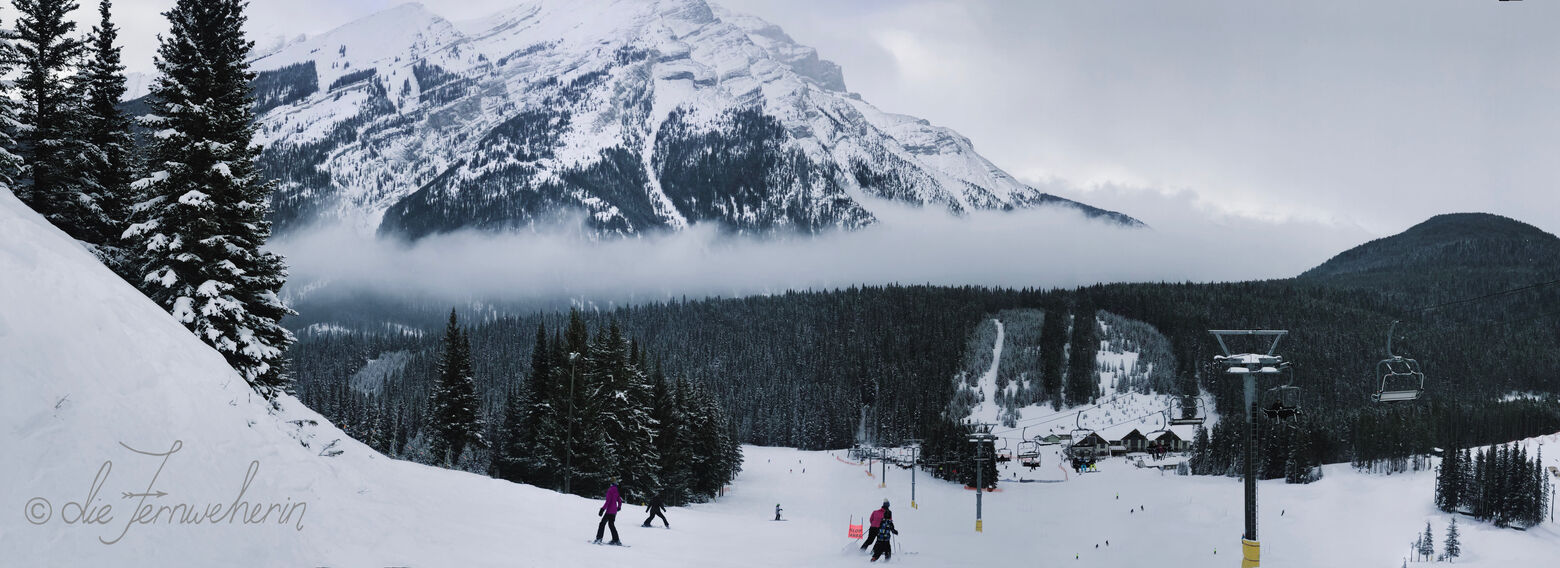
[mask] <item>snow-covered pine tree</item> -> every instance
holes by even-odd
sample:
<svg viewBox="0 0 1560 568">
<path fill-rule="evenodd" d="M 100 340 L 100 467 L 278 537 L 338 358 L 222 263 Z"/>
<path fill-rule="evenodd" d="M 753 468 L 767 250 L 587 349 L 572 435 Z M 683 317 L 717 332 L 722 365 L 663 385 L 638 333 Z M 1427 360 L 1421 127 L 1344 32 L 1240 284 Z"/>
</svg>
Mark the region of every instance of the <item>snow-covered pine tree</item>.
<svg viewBox="0 0 1560 568">
<path fill-rule="evenodd" d="M 526 413 L 526 401 L 521 389 L 512 388 L 505 394 L 504 415 L 498 429 L 490 472 L 492 476 L 514 482 L 525 482 L 524 456 L 527 454 L 525 446 L 528 437 L 523 427 Z"/>
<path fill-rule="evenodd" d="M 652 373 L 652 392 L 651 415 L 657 422 L 655 445 L 660 458 L 659 473 L 662 486 L 662 497 L 670 504 L 678 505 L 687 503 L 693 497 L 689 491 L 691 475 L 686 466 L 686 450 L 687 438 L 679 402 L 679 391 L 687 387 L 680 382 L 676 389 L 669 384 L 661 367 L 658 363 Z"/>
<path fill-rule="evenodd" d="M 596 338 L 592 339 L 582 316 L 577 309 L 571 309 L 570 320 L 564 334 L 562 355 L 556 367 L 557 383 L 565 386 L 560 393 L 563 399 L 559 406 L 563 409 L 568 427 L 565 440 L 568 452 L 565 456 L 571 478 L 570 492 L 581 495 L 599 495 L 613 478 L 619 458 L 607 435 L 607 428 L 603 418 L 608 386 L 603 375 L 595 367 L 597 359 L 591 356 L 594 346 L 605 341 L 605 329 L 599 330 Z"/>
<path fill-rule="evenodd" d="M 1453 516 L 1448 526 L 1444 542 L 1444 554 L 1449 559 L 1454 559 L 1460 556 L 1461 552 L 1458 528 L 1457 527 L 1457 517 Z"/>
<path fill-rule="evenodd" d="M 1533 492 L 1535 496 L 1533 500 L 1535 516 L 1532 524 L 1538 524 L 1543 522 L 1545 515 L 1546 508 L 1549 507 L 1550 499 L 1554 498 L 1550 491 L 1550 486 L 1545 476 L 1542 455 L 1542 446 L 1540 446 L 1533 462 L 1534 486 Z"/>
<path fill-rule="evenodd" d="M 14 92 L 11 85 L 0 83 L 0 185 L 14 193 L 25 202 L 19 182 L 22 176 L 22 161 L 18 155 L 17 130 L 19 124 L 16 114 L 16 103 L 13 99 Z M 14 47 L 11 41 L 0 41 L 0 77 L 10 77 L 16 60 Z"/>
<path fill-rule="evenodd" d="M 99 245 L 99 256 L 112 268 L 128 279 L 134 278 L 122 250 L 122 235 L 130 217 L 130 206 L 138 201 L 132 193 L 130 184 L 133 178 L 135 145 L 131 137 L 129 120 L 119 108 L 119 102 L 126 91 L 124 72 L 120 50 L 116 44 L 118 32 L 110 17 L 111 0 L 101 0 L 98 8 L 100 20 L 88 36 L 85 61 L 77 78 L 84 85 L 85 99 L 82 111 L 84 174 L 89 186 L 98 189 L 99 205 L 109 223 L 109 230 Z"/>
<path fill-rule="evenodd" d="M 591 386 L 593 410 L 591 424 L 581 424 L 586 427 L 599 427 L 611 459 L 603 462 L 603 473 L 620 480 L 620 490 L 642 495 L 660 490 L 656 474 L 659 458 L 653 445 L 653 425 L 649 415 L 649 390 L 642 372 L 634 368 L 629 359 L 629 348 L 616 321 L 599 330 L 586 355 L 587 383 Z"/>
<path fill-rule="evenodd" d="M 153 133 L 148 156 L 148 175 L 133 184 L 146 198 L 135 206 L 144 215 L 125 232 L 133 248 L 143 291 L 219 352 L 260 393 L 270 398 L 291 388 L 282 353 L 294 338 L 278 321 L 290 312 L 277 295 L 287 274 L 281 258 L 262 249 L 271 232 L 266 216 L 273 183 L 260 179 L 255 163 L 260 149 L 252 144 L 254 134 L 249 56 L 253 44 L 243 36 L 245 2 L 238 0 L 179 0 L 167 13 L 170 31 L 162 37 L 155 62 L 160 75 L 151 88 L 151 113 L 141 120 Z"/>
<path fill-rule="evenodd" d="M 1432 558 L 1434 554 L 1433 535 L 1431 531 L 1431 525 L 1427 521 L 1424 531 L 1419 540 L 1419 554 L 1423 560 L 1428 560 Z"/>
<path fill-rule="evenodd" d="M 555 332 L 549 342 L 544 328 L 539 325 L 536 348 L 540 353 L 533 352 L 524 434 L 528 437 L 524 466 L 529 472 L 526 478 L 530 484 L 546 487 L 557 487 L 564 467 L 565 441 L 569 426 L 567 422 L 568 386 L 563 375 L 568 371 L 568 363 L 561 336 Z"/>
<path fill-rule="evenodd" d="M 727 423 L 717 401 L 707 390 L 695 383 L 690 386 L 683 411 L 685 418 L 685 428 L 691 443 L 687 450 L 692 459 L 690 465 L 691 483 L 690 490 L 698 498 L 713 497 L 740 470 L 740 452 L 727 429 Z"/>
<path fill-rule="evenodd" d="M 1461 452 L 1452 447 L 1444 452 L 1444 456 L 1441 464 L 1438 469 L 1435 488 L 1435 501 L 1438 509 L 1447 512 L 1456 512 L 1462 503 L 1461 494 L 1462 485 L 1461 478 L 1463 467 L 1459 460 Z"/>
<path fill-rule="evenodd" d="M 71 77 L 72 70 L 79 65 L 84 46 L 81 40 L 71 36 L 77 26 L 68 15 L 79 6 L 72 0 L 13 0 L 19 14 L 14 31 L 8 35 L 14 47 L 9 54 L 19 73 L 15 81 L 18 111 L 17 152 L 22 161 L 22 170 L 17 189 L 19 198 L 73 238 L 95 245 L 114 242 L 114 226 L 103 207 L 100 192 L 83 172 L 87 156 L 93 153 L 82 138 L 86 133 L 81 119 L 84 108 L 84 83 Z"/>
<path fill-rule="evenodd" d="M 547 429 L 556 431 L 557 421 L 552 405 L 551 368 L 553 346 L 548 344 L 545 324 L 538 323 L 531 358 L 531 365 L 523 390 L 512 393 L 506 412 L 506 422 L 503 429 L 506 439 L 498 454 L 502 468 L 500 478 L 546 487 L 552 484 L 551 474 L 559 467 L 549 459 L 557 455 L 552 449 L 560 444 L 542 442 L 543 420 Z"/>
<path fill-rule="evenodd" d="M 477 396 L 474 377 L 471 369 L 469 340 L 458 324 L 456 313 L 452 308 L 445 334 L 443 352 L 439 366 L 439 378 L 433 394 L 430 421 L 432 432 L 431 446 L 434 457 L 447 466 L 459 463 L 464 452 L 480 448 L 485 444 L 482 434 L 483 422 L 480 416 L 480 401 Z"/>
</svg>

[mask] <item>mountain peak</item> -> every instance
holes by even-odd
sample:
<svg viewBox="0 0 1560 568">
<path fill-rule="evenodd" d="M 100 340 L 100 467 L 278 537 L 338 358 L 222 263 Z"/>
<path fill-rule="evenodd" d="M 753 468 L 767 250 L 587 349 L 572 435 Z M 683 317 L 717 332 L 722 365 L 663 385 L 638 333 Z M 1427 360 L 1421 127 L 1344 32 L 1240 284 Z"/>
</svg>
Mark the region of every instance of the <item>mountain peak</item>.
<svg viewBox="0 0 1560 568">
<path fill-rule="evenodd" d="M 1137 220 L 1040 192 L 1018 181 L 975 152 L 968 138 L 923 120 L 884 112 L 846 91 L 843 71 L 772 24 L 697 0 L 537 0 L 455 25 L 413 3 L 392 8 L 256 59 L 259 137 L 264 173 L 282 182 L 272 207 L 279 232 L 314 223 L 345 223 L 382 234 L 411 238 L 468 228 L 491 230 L 527 229 L 579 217 L 597 234 L 634 235 L 707 223 L 738 233 L 802 232 L 860 228 L 878 221 L 872 210 L 882 200 L 963 212 L 1057 206 L 1132 227 Z"/>
</svg>

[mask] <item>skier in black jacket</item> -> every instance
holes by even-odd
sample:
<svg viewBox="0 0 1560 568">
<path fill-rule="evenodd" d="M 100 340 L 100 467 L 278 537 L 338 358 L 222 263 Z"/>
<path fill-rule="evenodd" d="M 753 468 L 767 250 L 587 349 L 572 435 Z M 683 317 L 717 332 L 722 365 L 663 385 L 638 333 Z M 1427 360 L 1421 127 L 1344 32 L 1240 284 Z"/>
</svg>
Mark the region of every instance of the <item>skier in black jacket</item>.
<svg viewBox="0 0 1560 568">
<path fill-rule="evenodd" d="M 642 525 L 644 527 L 652 527 L 652 521 L 659 516 L 666 528 L 669 528 L 669 523 L 664 515 L 664 504 L 661 497 L 658 495 L 653 497 L 647 507 L 647 511 L 649 515 Z"/>
</svg>

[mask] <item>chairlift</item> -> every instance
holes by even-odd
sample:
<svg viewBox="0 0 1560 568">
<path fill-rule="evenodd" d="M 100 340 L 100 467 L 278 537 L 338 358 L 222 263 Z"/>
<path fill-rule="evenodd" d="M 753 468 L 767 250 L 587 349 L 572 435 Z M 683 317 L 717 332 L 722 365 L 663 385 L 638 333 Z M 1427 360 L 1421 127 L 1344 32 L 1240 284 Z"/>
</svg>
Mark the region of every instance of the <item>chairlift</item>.
<svg viewBox="0 0 1560 568">
<path fill-rule="evenodd" d="M 1005 463 L 1011 461 L 1012 458 L 1010 449 L 1006 438 L 1000 438 L 1001 442 L 1001 447 L 996 449 L 996 461 L 1000 463 Z"/>
<path fill-rule="evenodd" d="M 1169 425 L 1200 425 L 1204 423 L 1207 415 L 1205 404 L 1201 396 L 1187 396 L 1182 399 L 1179 415 L 1167 413 Z M 1192 402 L 1189 407 L 1187 402 Z"/>
<path fill-rule="evenodd" d="M 1378 363 L 1377 374 L 1380 378 L 1380 385 L 1377 392 L 1372 395 L 1373 402 L 1401 402 L 1417 400 L 1424 392 L 1425 377 L 1416 360 L 1393 354 L 1391 344 L 1393 333 L 1398 322 L 1394 321 L 1389 330 L 1387 341 L 1387 358 Z"/>
<path fill-rule="evenodd" d="M 1032 440 L 1027 437 L 1027 426 L 1021 433 L 1023 437 L 1017 447 L 1018 455 L 1021 465 L 1033 469 L 1040 466 L 1040 456 L 1039 445 L 1036 441 Z"/>
<path fill-rule="evenodd" d="M 1270 418 L 1281 420 L 1291 420 L 1301 413 L 1299 406 L 1299 399 L 1300 391 L 1299 387 L 1293 385 L 1293 367 L 1284 367 L 1291 374 L 1288 384 L 1278 386 L 1267 390 L 1261 403 L 1262 410 Z"/>
<path fill-rule="evenodd" d="M 1081 426 L 1081 419 L 1082 413 L 1080 410 L 1075 416 L 1075 428 L 1071 435 L 1071 442 L 1068 449 L 1069 455 L 1075 459 L 1080 458 L 1086 459 L 1096 457 L 1097 453 L 1097 447 L 1093 446 L 1081 446 L 1080 443 L 1085 439 L 1094 434 L 1093 430 Z"/>
</svg>

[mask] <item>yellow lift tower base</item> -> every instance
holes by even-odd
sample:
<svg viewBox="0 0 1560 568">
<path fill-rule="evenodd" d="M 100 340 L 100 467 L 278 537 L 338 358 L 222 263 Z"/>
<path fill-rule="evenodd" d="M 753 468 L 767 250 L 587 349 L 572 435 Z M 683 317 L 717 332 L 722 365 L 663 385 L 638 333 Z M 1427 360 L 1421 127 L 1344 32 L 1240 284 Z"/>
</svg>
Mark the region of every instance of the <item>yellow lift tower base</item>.
<svg viewBox="0 0 1560 568">
<path fill-rule="evenodd" d="M 1260 549 L 1260 543 L 1257 541 L 1242 539 L 1243 559 L 1241 566 L 1244 568 L 1257 568 L 1259 565 Z"/>
</svg>

